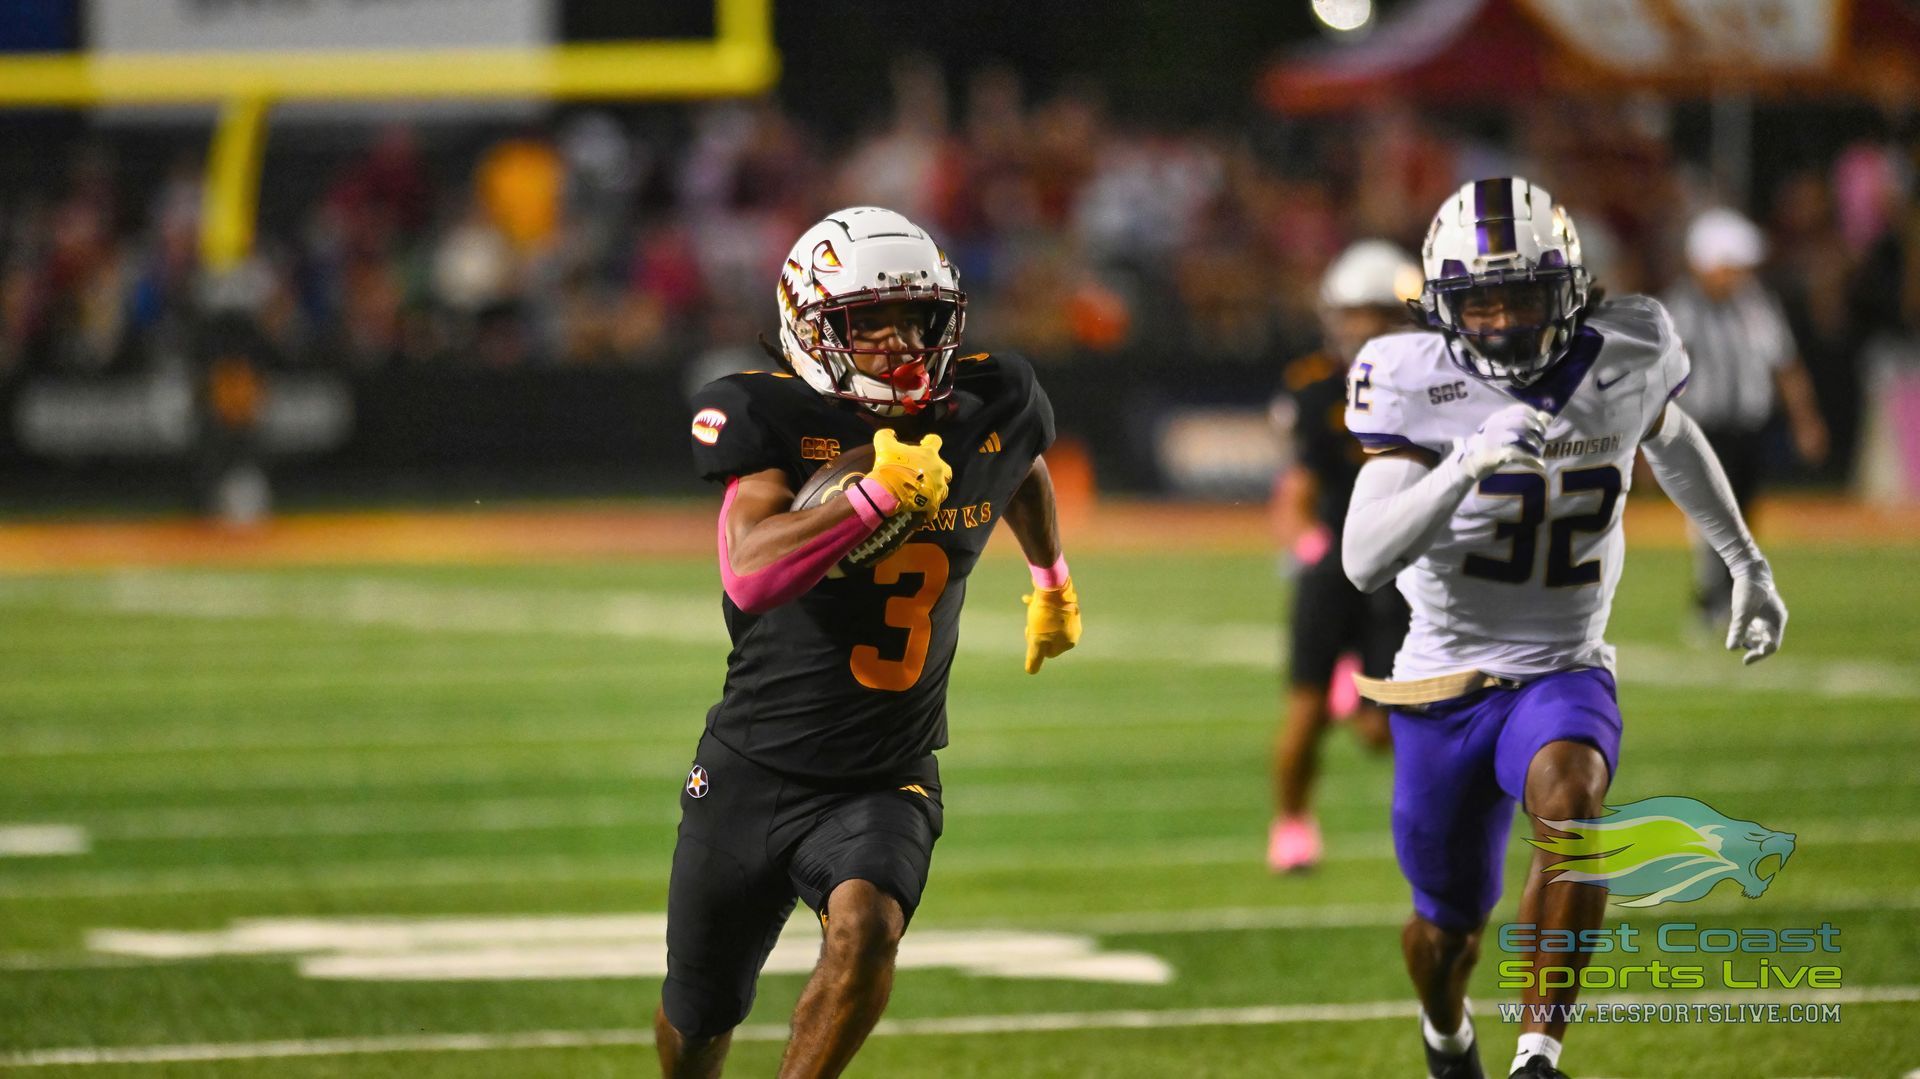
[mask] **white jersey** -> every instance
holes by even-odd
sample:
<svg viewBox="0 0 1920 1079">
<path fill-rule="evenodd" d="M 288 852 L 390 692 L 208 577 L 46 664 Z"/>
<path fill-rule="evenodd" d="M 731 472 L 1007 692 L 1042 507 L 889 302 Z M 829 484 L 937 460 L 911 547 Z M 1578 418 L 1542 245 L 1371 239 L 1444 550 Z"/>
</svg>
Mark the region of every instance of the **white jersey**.
<svg viewBox="0 0 1920 1079">
<path fill-rule="evenodd" d="M 1430 333 L 1401 333 L 1373 339 L 1361 350 L 1349 374 L 1346 425 L 1371 453 L 1414 445 L 1444 456 L 1496 411 L 1522 400 L 1556 415 L 1546 433 L 1546 473 L 1516 469 L 1488 475 L 1459 505 L 1437 542 L 1395 579 L 1412 610 L 1409 632 L 1395 662 L 1394 677 L 1402 680 L 1473 669 L 1519 679 L 1576 667 L 1613 667 L 1614 651 L 1603 639 L 1624 555 L 1623 503 L 1639 441 L 1686 382 L 1690 362 L 1665 309 L 1651 297 L 1631 296 L 1605 303 L 1587 317 L 1562 358 L 1537 384 L 1523 389 L 1483 382 L 1450 360 L 1446 337 Z"/>
</svg>

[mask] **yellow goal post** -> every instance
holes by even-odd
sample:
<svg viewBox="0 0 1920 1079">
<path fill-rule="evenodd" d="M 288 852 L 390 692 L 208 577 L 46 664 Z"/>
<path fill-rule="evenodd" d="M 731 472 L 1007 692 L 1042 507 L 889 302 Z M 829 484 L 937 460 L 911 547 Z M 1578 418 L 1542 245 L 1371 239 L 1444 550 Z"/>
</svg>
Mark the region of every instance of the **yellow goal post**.
<svg viewBox="0 0 1920 1079">
<path fill-rule="evenodd" d="M 214 273 L 234 266 L 251 251 L 266 127 L 273 104 L 294 101 L 362 101 L 451 99 L 654 100 L 751 96 L 768 90 L 779 74 L 780 59 L 772 38 L 772 0 L 715 0 L 715 36 L 699 40 L 643 40 L 544 47 L 146 53 L 82 53 L 0 58 L 0 108 L 219 105 L 220 111 L 212 142 L 201 227 L 202 260 Z"/>
</svg>

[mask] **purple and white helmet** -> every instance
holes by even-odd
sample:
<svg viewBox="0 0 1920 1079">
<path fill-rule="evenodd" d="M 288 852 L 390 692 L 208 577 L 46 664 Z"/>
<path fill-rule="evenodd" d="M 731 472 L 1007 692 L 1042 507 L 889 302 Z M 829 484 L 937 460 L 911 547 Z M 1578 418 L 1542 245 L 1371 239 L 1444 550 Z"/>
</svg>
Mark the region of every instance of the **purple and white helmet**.
<svg viewBox="0 0 1920 1079">
<path fill-rule="evenodd" d="M 1481 378 L 1527 385 L 1537 380 L 1566 353 L 1590 296 L 1590 277 L 1582 261 L 1581 243 L 1571 218 L 1546 190 L 1521 177 L 1500 177 L 1467 182 L 1441 206 L 1432 221 L 1421 253 L 1425 283 L 1417 308 L 1426 322 L 1448 336 L 1453 361 Z M 1523 317 L 1495 327 L 1465 325 L 1461 312 L 1475 303 L 1489 303 Z"/>
</svg>

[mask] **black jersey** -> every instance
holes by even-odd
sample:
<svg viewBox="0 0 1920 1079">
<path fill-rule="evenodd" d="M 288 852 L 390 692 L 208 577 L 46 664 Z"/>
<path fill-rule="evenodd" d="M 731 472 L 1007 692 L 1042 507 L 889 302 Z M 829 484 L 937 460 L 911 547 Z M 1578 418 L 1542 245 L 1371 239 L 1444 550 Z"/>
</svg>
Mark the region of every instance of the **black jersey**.
<svg viewBox="0 0 1920 1079">
<path fill-rule="evenodd" d="M 717 482 L 771 468 L 780 468 L 796 491 L 821 464 L 842 450 L 869 443 L 878 429 L 889 425 L 910 442 L 929 432 L 942 436 L 942 456 L 953 471 L 949 494 L 936 518 L 891 555 L 869 567 L 832 573 L 800 598 L 759 615 L 748 614 L 723 595 L 724 617 L 733 643 L 722 700 L 708 714 L 708 731 L 734 751 L 772 771 L 813 778 L 856 778 L 903 768 L 947 743 L 945 700 L 967 578 L 1010 497 L 1054 437 L 1052 409 L 1026 360 L 1014 355 L 982 353 L 957 360 L 954 395 L 927 417 L 885 419 L 849 402 L 824 396 L 790 373 L 751 373 L 728 376 L 708 384 L 694 397 L 694 452 L 698 473 Z"/>
<path fill-rule="evenodd" d="M 1363 448 L 1346 430 L 1344 415 L 1346 400 L 1345 369 L 1324 353 L 1314 353 L 1290 363 L 1283 374 L 1284 392 L 1293 401 L 1292 441 L 1295 461 L 1314 475 L 1317 481 L 1316 518 L 1336 535 L 1341 532 L 1355 482 L 1366 457 Z"/>
</svg>

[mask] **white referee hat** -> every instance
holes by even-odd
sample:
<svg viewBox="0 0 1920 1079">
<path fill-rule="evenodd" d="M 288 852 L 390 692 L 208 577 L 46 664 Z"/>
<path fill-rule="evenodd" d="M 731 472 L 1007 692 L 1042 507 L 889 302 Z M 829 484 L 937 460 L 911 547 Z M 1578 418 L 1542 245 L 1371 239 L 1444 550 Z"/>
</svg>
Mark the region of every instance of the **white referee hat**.
<svg viewBox="0 0 1920 1079">
<path fill-rule="evenodd" d="M 1751 269 L 1761 264 L 1766 254 L 1766 240 L 1759 227 L 1743 215 L 1731 209 L 1720 207 L 1705 211 L 1694 218 L 1688 229 L 1686 248 L 1687 261 L 1696 272 L 1705 272 L 1724 268 L 1737 269 Z"/>
</svg>

